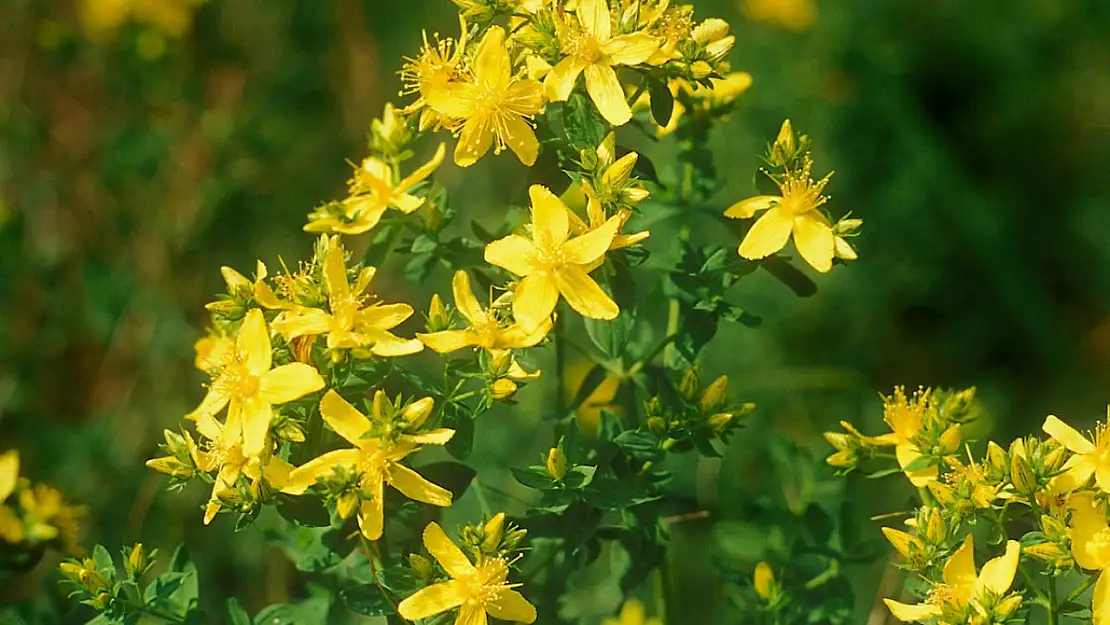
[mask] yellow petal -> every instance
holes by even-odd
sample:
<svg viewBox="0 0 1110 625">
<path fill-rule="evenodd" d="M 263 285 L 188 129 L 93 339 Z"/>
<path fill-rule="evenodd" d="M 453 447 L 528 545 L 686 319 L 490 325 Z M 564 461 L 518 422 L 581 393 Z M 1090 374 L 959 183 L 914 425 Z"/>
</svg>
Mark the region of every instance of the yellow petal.
<svg viewBox="0 0 1110 625">
<path fill-rule="evenodd" d="M 895 549 L 906 558 L 909 558 L 923 550 L 923 545 L 920 539 L 906 532 L 890 527 L 883 527 L 882 532 Z"/>
<path fill-rule="evenodd" d="M 408 424 L 409 429 L 415 429 L 421 427 L 431 414 L 434 407 L 434 400 L 430 397 L 424 397 L 407 405 L 402 411 L 402 415 Z"/>
<path fill-rule="evenodd" d="M 1110 568 L 1110 531 L 1105 514 L 1095 503 L 1091 495 L 1083 492 L 1072 497 L 1070 503 L 1073 508 L 1070 532 L 1073 558 L 1080 567 L 1091 570 Z"/>
<path fill-rule="evenodd" d="M 376 274 L 376 268 L 371 266 L 365 266 L 359 271 L 353 291 L 355 295 L 362 294 L 368 288 L 373 279 Z"/>
<path fill-rule="evenodd" d="M 936 480 L 938 473 L 938 469 L 936 465 L 917 470 L 905 471 L 907 477 L 915 487 L 923 487 Z M 908 443 L 900 443 L 896 445 L 895 451 L 897 460 L 900 466 L 904 469 L 922 456 L 922 455 L 917 447 Z"/>
<path fill-rule="evenodd" d="M 501 106 L 505 112 L 521 116 L 530 116 L 539 112 L 544 107 L 544 85 L 537 80 L 521 80 L 513 83 L 506 89 L 502 97 Z"/>
<path fill-rule="evenodd" d="M 530 167 L 534 165 L 538 156 L 539 143 L 532 126 L 521 116 L 510 116 L 503 119 L 500 128 L 501 138 L 524 165 Z"/>
<path fill-rule="evenodd" d="M 221 508 L 220 501 L 213 499 L 206 504 L 203 522 L 205 525 L 209 525 Z"/>
<path fill-rule="evenodd" d="M 545 78 L 544 83 L 545 93 L 548 99 L 554 102 L 566 101 L 572 92 L 578 77 L 589 63 L 577 55 L 572 55 L 566 57 L 556 64 L 552 70 Z"/>
<path fill-rule="evenodd" d="M 567 265 L 557 271 L 557 283 L 559 291 L 574 310 L 589 318 L 606 320 L 615 318 L 619 313 L 619 309 L 615 302 L 601 289 L 599 285 L 578 266 Z"/>
<path fill-rule="evenodd" d="M 434 90 L 428 97 L 428 105 L 437 112 L 449 118 L 464 119 L 471 117 L 473 112 L 476 98 L 481 93 L 477 88 L 469 84 L 457 83 L 451 83 L 445 87 Z"/>
<path fill-rule="evenodd" d="M 1047 434 L 1065 446 L 1072 452 L 1081 454 L 1091 452 L 1095 450 L 1095 445 L 1089 440 L 1084 437 L 1072 427 L 1053 415 L 1048 415 L 1041 429 Z"/>
<path fill-rule="evenodd" d="M 1100 574 L 1093 591 L 1091 607 L 1092 617 L 1092 625 L 1110 625 L 1110 573 L 1110 569 L 1104 569 Z"/>
<path fill-rule="evenodd" d="M 460 609 L 459 614 L 454 625 L 488 625 L 488 619 L 487 613 L 482 605 L 471 604 L 465 605 Z"/>
<path fill-rule="evenodd" d="M 553 312 L 558 301 L 559 293 L 559 288 L 555 278 L 549 272 L 539 272 L 527 276 L 519 282 L 516 288 L 512 304 L 514 316 L 517 323 L 527 332 L 534 330 L 546 322 Z"/>
<path fill-rule="evenodd" d="M 315 484 L 318 479 L 332 474 L 337 467 L 354 468 L 357 464 L 359 453 L 359 449 L 343 449 L 327 452 L 292 470 L 289 474 L 281 490 L 286 493 L 296 495 L 304 494 L 305 490 Z"/>
<path fill-rule="evenodd" d="M 450 507 L 453 493 L 429 481 L 413 470 L 400 464 L 394 463 L 387 469 L 387 479 L 392 486 L 410 499 L 442 507 Z"/>
<path fill-rule="evenodd" d="M 17 450 L 12 450 L 0 455 L 0 503 L 2 503 L 14 490 L 18 480 L 19 468 L 19 456 Z"/>
<path fill-rule="evenodd" d="M 331 320 L 331 315 L 322 310 L 314 308 L 298 308 L 283 312 L 271 325 L 272 329 L 284 337 L 287 341 L 300 336 L 308 336 L 324 334 L 328 331 Z"/>
<path fill-rule="evenodd" d="M 423 542 L 428 551 L 452 578 L 461 578 L 475 573 L 476 569 L 467 557 L 447 536 L 440 526 L 433 521 L 425 529 L 423 533 Z"/>
<path fill-rule="evenodd" d="M 440 143 L 431 159 L 420 167 L 415 170 L 408 176 L 402 179 L 396 187 L 397 192 L 405 192 L 413 186 L 426 179 L 443 161 L 445 157 L 445 145 Z"/>
<path fill-rule="evenodd" d="M 406 214 L 409 214 L 419 209 L 425 203 L 425 198 L 403 193 L 396 193 L 391 196 L 389 204 L 392 207 L 397 209 Z"/>
<path fill-rule="evenodd" d="M 198 415 L 196 422 L 197 429 L 200 434 L 213 441 L 220 439 L 223 427 L 210 415 Z"/>
<path fill-rule="evenodd" d="M 613 216 L 600 226 L 580 236 L 566 242 L 563 248 L 563 255 L 566 263 L 582 265 L 590 264 L 602 257 L 609 248 L 620 226 L 621 220 L 619 216 Z"/>
<path fill-rule="evenodd" d="M 269 333 L 261 309 L 252 309 L 247 313 L 236 337 L 236 343 L 238 351 L 245 356 L 245 363 L 249 371 L 255 375 L 260 375 L 270 369 L 272 361 L 271 345 Z"/>
<path fill-rule="evenodd" d="M 444 445 L 453 438 L 454 430 L 446 428 L 440 428 L 417 434 L 405 435 L 401 439 L 415 445 Z"/>
<path fill-rule="evenodd" d="M 384 521 L 383 504 L 383 482 L 380 475 L 363 478 L 362 488 L 370 492 L 371 498 L 361 503 L 358 521 L 360 529 L 364 537 L 371 541 L 380 539 L 383 532 Z"/>
<path fill-rule="evenodd" d="M 498 86 L 505 86 L 510 82 L 511 66 L 507 48 L 505 44 L 505 30 L 499 26 L 494 26 L 487 31 L 480 43 L 473 62 L 474 73 L 479 82 L 485 85 Z"/>
<path fill-rule="evenodd" d="M 554 248 L 563 244 L 567 239 L 569 232 L 569 210 L 562 201 L 547 188 L 541 185 L 532 185 L 529 190 L 532 207 L 533 242 L 537 248 L 541 250 Z"/>
<path fill-rule="evenodd" d="M 746 235 L 739 248 L 739 253 L 742 257 L 752 260 L 765 258 L 780 251 L 787 243 L 793 228 L 793 220 L 783 214 L 779 207 L 773 207 L 760 217 Z"/>
<path fill-rule="evenodd" d="M 337 434 L 353 444 L 358 445 L 362 442 L 362 436 L 371 429 L 372 425 L 369 419 L 343 398 L 335 390 L 329 390 L 322 399 L 319 407 L 322 418 Z"/>
<path fill-rule="evenodd" d="M 924 621 L 933 617 L 940 616 L 941 612 L 939 608 L 930 604 L 921 604 L 911 605 L 884 598 L 883 600 L 894 617 L 904 622 L 917 622 Z"/>
<path fill-rule="evenodd" d="M 961 545 L 945 564 L 943 571 L 943 578 L 946 584 L 959 589 L 968 589 L 974 587 L 977 579 L 974 558 L 974 545 L 972 536 L 969 534 Z"/>
<path fill-rule="evenodd" d="M 756 566 L 753 577 L 753 585 L 756 592 L 761 598 L 766 599 L 770 598 L 771 592 L 774 582 L 774 577 L 773 572 L 769 564 L 764 561 L 760 561 Z"/>
<path fill-rule="evenodd" d="M 355 327 L 360 330 L 367 327 L 382 330 L 389 330 L 404 322 L 414 313 L 413 309 L 410 305 L 401 303 L 393 304 L 376 304 L 358 311 L 355 318 Z"/>
<path fill-rule="evenodd" d="M 990 560 L 985 563 L 975 584 L 975 596 L 981 596 L 990 593 L 997 597 L 1005 595 L 1012 585 L 1019 564 L 1021 548 L 1017 541 L 1011 540 L 1007 542 L 1004 555 Z"/>
<path fill-rule="evenodd" d="M 410 621 L 416 621 L 422 619 L 454 609 L 462 604 L 462 595 L 460 591 L 460 583 L 455 580 L 451 580 L 423 588 L 403 601 L 398 605 L 398 613 L 404 618 Z"/>
<path fill-rule="evenodd" d="M 1063 466 L 1060 474 L 1050 480 L 1048 487 L 1052 493 L 1059 494 L 1075 490 L 1087 485 L 1097 468 L 1096 463 L 1089 454 L 1081 454 L 1070 457 Z"/>
<path fill-rule="evenodd" d="M 585 68 L 586 89 L 603 118 L 615 126 L 623 125 L 631 119 L 631 111 L 616 73 L 611 66 L 594 63 Z"/>
<path fill-rule="evenodd" d="M 234 294 L 236 290 L 250 289 L 252 285 L 251 281 L 233 268 L 223 265 L 220 269 L 221 274 L 227 286 L 229 294 Z"/>
<path fill-rule="evenodd" d="M 532 332 L 525 332 L 519 324 L 513 324 L 498 333 L 495 348 L 506 349 L 516 349 L 530 347 L 534 346 L 543 340 L 551 329 L 551 325 L 550 318 L 544 322 Z"/>
<path fill-rule="evenodd" d="M 831 268 L 834 255 L 834 235 L 830 226 L 818 217 L 816 213 L 812 213 L 794 218 L 793 234 L 795 245 L 803 259 L 819 272 L 823 273 L 828 272 Z"/>
<path fill-rule="evenodd" d="M 325 382 L 314 367 L 300 362 L 296 362 L 280 366 L 262 375 L 260 379 L 260 395 L 263 400 L 272 404 L 280 404 L 292 401 L 324 388 Z"/>
<path fill-rule="evenodd" d="M 835 257 L 847 260 L 856 260 L 858 257 L 857 253 L 847 240 L 842 237 L 836 236 L 834 244 Z"/>
<path fill-rule="evenodd" d="M 371 352 L 378 356 L 387 357 L 396 357 L 410 355 L 417 353 L 423 350 L 424 345 L 421 341 L 414 339 L 402 339 L 386 332 L 374 330 L 367 333 L 374 341 Z"/>
<path fill-rule="evenodd" d="M 609 62 L 613 65 L 637 65 L 645 62 L 658 50 L 659 44 L 658 40 L 644 32 L 639 32 L 615 37 L 602 47 L 602 51 L 607 55 Z"/>
<path fill-rule="evenodd" d="M 434 333 L 417 333 L 416 337 L 425 345 L 438 353 L 449 353 L 467 347 L 476 345 L 479 341 L 478 335 L 468 330 L 447 330 Z"/>
<path fill-rule="evenodd" d="M 579 0 L 578 7 L 576 11 L 580 22 L 584 29 L 602 42 L 609 41 L 611 34 L 610 11 L 606 0 Z"/>
<path fill-rule="evenodd" d="M 454 155 L 455 163 L 461 167 L 468 167 L 472 165 L 485 155 L 493 145 L 494 134 L 488 119 L 483 115 L 476 114 L 468 118 L 460 134 Z"/>
<path fill-rule="evenodd" d="M 452 281 L 452 291 L 455 304 L 460 313 L 472 326 L 485 324 L 488 319 L 485 312 L 474 295 L 469 277 L 466 271 L 460 270 L 454 274 Z"/>
<path fill-rule="evenodd" d="M 524 623 L 531 624 L 537 619 L 537 609 L 525 599 L 519 592 L 512 590 L 505 590 L 491 603 L 486 606 L 489 615 L 507 622 Z"/>
<path fill-rule="evenodd" d="M 336 304 L 347 300 L 350 296 L 350 288 L 347 278 L 344 250 L 340 244 L 338 237 L 332 236 L 324 260 L 323 272 L 329 295 L 329 300 L 334 308 Z"/>
<path fill-rule="evenodd" d="M 270 404 L 259 398 L 245 400 L 242 407 L 242 427 L 243 453 L 248 456 L 257 456 L 262 453 L 266 445 L 268 432 L 272 418 L 273 412 Z"/>
<path fill-rule="evenodd" d="M 764 195 L 760 196 L 756 196 L 742 200 L 734 204 L 725 211 L 724 216 L 731 218 L 752 218 L 759 210 L 766 210 L 771 208 L 781 201 L 781 197 L 775 196 Z"/>
<path fill-rule="evenodd" d="M 186 418 L 198 421 L 206 417 L 211 418 L 220 411 L 228 404 L 230 397 L 229 393 L 225 387 L 221 384 L 213 384 L 209 388 L 200 405 L 187 415 Z"/>
<path fill-rule="evenodd" d="M 514 234 L 492 242 L 486 246 L 484 254 L 485 261 L 491 264 L 502 268 L 517 276 L 526 276 L 536 271 L 535 259 L 537 251 L 533 242 L 522 236 Z"/>
</svg>

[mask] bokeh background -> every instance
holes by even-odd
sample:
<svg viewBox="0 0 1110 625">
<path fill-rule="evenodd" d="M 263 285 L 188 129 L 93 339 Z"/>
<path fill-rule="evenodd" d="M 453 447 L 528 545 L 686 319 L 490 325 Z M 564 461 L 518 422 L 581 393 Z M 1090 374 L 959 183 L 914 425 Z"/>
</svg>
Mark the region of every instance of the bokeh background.
<svg viewBox="0 0 1110 625">
<path fill-rule="evenodd" d="M 986 418 L 977 435 L 1005 438 L 1035 430 L 1047 412 L 1084 426 L 1105 415 L 1110 389 L 1110 2 L 1041 0 L 969 3 L 955 0 L 695 0 L 700 16 L 719 15 L 731 21 L 739 42 L 730 59 L 755 82 L 712 142 L 730 179 L 721 206 L 752 193 L 758 155 L 786 116 L 815 140 L 818 169 L 834 169 L 832 209 L 864 219 L 858 262 L 818 279 L 819 293 L 803 300 L 760 273 L 739 285 L 735 301 L 767 320 L 760 328 L 725 327 L 704 367 L 709 374 L 730 373 L 733 395 L 760 403 L 752 428 L 736 437 L 715 474 L 719 515 L 752 540 L 733 555 L 745 560 L 772 554 L 775 546 L 749 502 L 772 496 L 792 501 L 791 472 L 763 450 L 769 430 L 783 435 L 813 459 L 804 497 L 847 500 L 861 517 L 890 510 L 906 490 L 901 483 L 833 480 L 819 461 L 827 452 L 819 433 L 845 418 L 876 427 L 880 410 L 877 394 L 898 385 L 978 386 Z M 298 575 L 257 531 L 234 535 L 230 521 L 200 526 L 201 487 L 167 494 L 163 478 L 141 467 L 160 439 L 202 397 L 201 375 L 192 369 L 192 343 L 205 328 L 204 303 L 221 290 L 220 265 L 250 270 L 256 258 L 294 262 L 311 251 L 311 237 L 299 232 L 307 210 L 344 192 L 349 164 L 363 157 L 368 124 L 397 93 L 400 57 L 415 52 L 422 30 L 454 32 L 454 7 L 446 0 L 357 0 L 268 2 L 260 0 L 0 0 L 0 449 L 20 448 L 26 475 L 54 484 L 89 508 L 84 537 L 111 547 L 140 540 L 166 551 L 184 540 L 199 561 L 205 602 L 237 594 L 253 609 L 297 595 Z M 464 172 L 446 164 L 441 173 L 468 218 L 492 221 L 525 190 L 516 163 L 491 158 Z M 516 428 L 481 426 L 474 462 L 511 490 L 504 466 L 534 462 L 535 420 L 521 415 L 560 389 L 531 385 L 512 412 Z M 57 619 L 68 613 L 47 563 L 0 590 L 0 603 L 30 602 Z M 680 599 L 694 610 L 715 586 L 712 567 L 681 562 L 670 564 Z M 886 562 L 852 570 L 860 623 L 867 621 Z M 405 284 L 397 271 L 377 287 L 422 309 L 430 291 Z M 676 540 L 712 550 L 718 526 L 708 521 L 677 532 Z"/>
</svg>

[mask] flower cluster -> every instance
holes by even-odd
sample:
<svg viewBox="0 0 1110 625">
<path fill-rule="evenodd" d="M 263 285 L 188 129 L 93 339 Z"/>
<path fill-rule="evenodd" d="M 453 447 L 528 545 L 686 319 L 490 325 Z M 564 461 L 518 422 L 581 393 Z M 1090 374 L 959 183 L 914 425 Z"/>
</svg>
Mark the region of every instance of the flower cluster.
<svg viewBox="0 0 1110 625">
<path fill-rule="evenodd" d="M 0 541 L 7 556 L 4 560 L 17 559 L 37 560 L 36 553 L 40 556 L 44 547 L 54 545 L 69 554 L 81 551 L 78 545 L 79 521 L 85 512 L 83 508 L 67 504 L 59 491 L 45 484 L 33 484 L 27 479 L 20 476 L 20 461 L 18 452 L 13 450 L 0 454 Z M 33 562 L 19 562 L 11 561 L 4 564 L 22 566 Z"/>
<path fill-rule="evenodd" d="M 827 461 L 842 470 L 852 470 L 890 456 L 921 495 L 921 504 L 905 522 L 905 529 L 884 526 L 883 532 L 897 553 L 902 567 L 919 573 L 927 584 L 920 603 L 907 603 L 900 597 L 885 599 L 893 615 L 901 621 L 949 625 L 1001 623 L 1020 618 L 1032 606 L 1039 606 L 1054 621 L 1058 615 L 1088 616 L 1093 623 L 1110 622 L 1110 576 L 1104 573 L 1110 566 L 1110 529 L 1105 502 L 1110 491 L 1110 468 L 1105 451 L 1110 442 L 1102 423 L 1087 437 L 1053 415 L 1046 418 L 1042 429 L 1048 438 L 1021 437 L 1004 446 L 989 440 L 980 459 L 962 451 L 961 427 L 975 417 L 971 389 L 957 393 L 922 389 L 909 397 L 898 388 L 885 402 L 885 419 L 893 431 L 879 436 L 866 436 L 845 422 L 847 433 L 829 432 L 826 437 L 837 450 Z M 975 537 L 990 536 L 985 551 L 994 555 L 975 573 Z M 1068 595 L 1057 594 L 1057 584 L 1067 585 Z M 1082 608 L 1079 603 L 1093 585 L 1093 591 Z M 880 450 L 895 444 L 893 457 Z"/>
</svg>

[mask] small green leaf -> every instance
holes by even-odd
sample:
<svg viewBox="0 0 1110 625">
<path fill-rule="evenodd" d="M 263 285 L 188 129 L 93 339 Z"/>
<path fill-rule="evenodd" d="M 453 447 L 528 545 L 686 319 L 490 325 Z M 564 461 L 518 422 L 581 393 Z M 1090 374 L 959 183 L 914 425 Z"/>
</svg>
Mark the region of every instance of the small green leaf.
<svg viewBox="0 0 1110 625">
<path fill-rule="evenodd" d="M 228 614 L 228 625 L 252 625 L 252 620 L 239 600 L 234 597 L 230 597 L 227 602 Z"/>
<path fill-rule="evenodd" d="M 593 466 L 579 465 L 571 468 L 564 477 L 564 482 L 567 488 L 575 490 L 583 488 L 589 485 L 593 480 L 596 473 L 597 467 Z"/>
<path fill-rule="evenodd" d="M 116 570 L 115 565 L 109 552 L 103 545 L 97 544 L 93 550 L 93 558 L 99 571 L 107 575 L 110 575 L 110 579 L 114 578 Z"/>
<path fill-rule="evenodd" d="M 376 584 L 369 584 L 361 584 L 343 589 L 339 594 L 340 600 L 347 609 L 357 613 L 369 616 L 386 616 L 396 613 L 390 601 Z"/>
<path fill-rule="evenodd" d="M 665 127 L 669 124 L 674 112 L 674 97 L 666 83 L 659 79 L 653 77 L 648 80 L 648 89 L 650 96 L 650 101 L 652 116 L 656 123 L 661 126 Z"/>
<path fill-rule="evenodd" d="M 296 497 L 283 494 L 278 494 L 277 499 L 278 503 L 277 510 L 282 517 L 303 527 L 327 527 L 331 525 L 330 514 L 319 497 Z"/>
<path fill-rule="evenodd" d="M 527 487 L 539 490 L 553 490 L 556 486 L 553 479 L 544 467 L 532 466 L 534 467 L 514 467 L 510 470 L 518 482 Z"/>
<path fill-rule="evenodd" d="M 573 149 L 577 150 L 592 149 L 599 145 L 605 136 L 605 124 L 595 106 L 581 94 L 575 92 L 564 105 L 563 118 L 568 142 Z"/>
<path fill-rule="evenodd" d="M 438 246 L 438 242 L 434 238 L 422 233 L 414 239 L 410 248 L 413 253 L 418 254 L 433 252 Z"/>
<path fill-rule="evenodd" d="M 326 625 L 330 606 L 328 599 L 321 597 L 317 597 L 295 604 L 280 604 L 268 606 L 258 613 L 254 621 L 256 625 Z"/>
<path fill-rule="evenodd" d="M 624 451 L 631 456 L 640 458 L 657 456 L 659 452 L 658 447 L 659 442 L 657 437 L 653 433 L 642 431 L 625 431 L 616 437 L 613 442 Z"/>
</svg>

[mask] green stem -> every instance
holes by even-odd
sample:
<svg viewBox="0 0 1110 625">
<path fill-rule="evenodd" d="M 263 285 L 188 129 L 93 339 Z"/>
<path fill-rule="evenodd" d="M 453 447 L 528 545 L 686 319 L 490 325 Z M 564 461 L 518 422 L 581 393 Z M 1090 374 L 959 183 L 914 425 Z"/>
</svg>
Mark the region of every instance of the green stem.
<svg viewBox="0 0 1110 625">
<path fill-rule="evenodd" d="M 1048 588 L 1048 603 L 1046 607 L 1048 620 L 1048 625 L 1057 625 L 1057 607 L 1056 596 L 1057 592 L 1056 587 L 1056 577 L 1051 575 Z"/>
<path fill-rule="evenodd" d="M 1097 582 L 1098 576 L 1093 575 L 1089 575 L 1086 580 L 1066 597 L 1062 603 L 1067 604 L 1077 600 L 1083 593 Z"/>
</svg>

